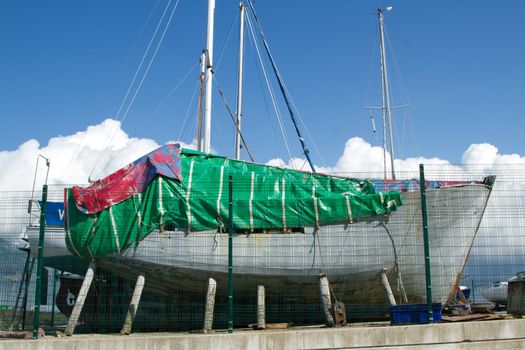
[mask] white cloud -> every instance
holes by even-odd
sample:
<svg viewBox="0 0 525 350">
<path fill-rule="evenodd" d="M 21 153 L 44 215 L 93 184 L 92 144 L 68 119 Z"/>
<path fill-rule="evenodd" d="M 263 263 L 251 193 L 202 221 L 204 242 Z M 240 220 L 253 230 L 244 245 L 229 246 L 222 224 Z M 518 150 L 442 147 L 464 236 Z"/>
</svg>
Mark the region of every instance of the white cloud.
<svg viewBox="0 0 525 350">
<path fill-rule="evenodd" d="M 107 119 L 96 125 L 89 126 L 84 130 L 71 135 L 59 136 L 51 138 L 47 145 L 40 145 L 37 140 L 31 139 L 22 144 L 14 151 L 0 151 L 0 191 L 29 191 L 32 187 L 36 162 L 40 153 L 51 161 L 48 184 L 86 184 L 91 173 L 92 179 L 97 179 L 105 176 L 160 146 L 153 139 L 130 137 L 122 128 L 120 122 L 111 119 Z M 46 170 L 43 162 L 39 162 L 38 174 L 36 188 L 41 188 L 44 180 Z M 181 143 L 183 147 L 194 148 L 194 143 L 190 144 Z"/>
<path fill-rule="evenodd" d="M 384 171 L 384 153 L 382 148 L 377 146 L 372 145 L 360 137 L 352 137 L 346 142 L 342 153 L 334 166 L 328 167 L 324 167 L 316 166 L 317 170 L 322 173 L 333 174 L 346 175 L 358 177 L 383 177 Z M 458 167 L 451 165 L 449 161 L 437 158 L 414 157 L 405 159 L 396 159 L 394 163 L 397 178 L 412 178 L 418 174 L 419 164 L 434 165 L 439 165 L 440 169 L 445 169 L 457 172 Z M 286 162 L 279 158 L 271 160 L 268 164 L 297 169 L 296 164 L 301 164 L 305 161 L 301 159 L 294 159 L 290 162 Z M 390 155 L 387 151 L 386 155 L 387 171 L 391 172 L 390 159 Z"/>
<path fill-rule="evenodd" d="M 62 184 L 86 184 L 90 175 L 94 180 L 107 175 L 160 146 L 154 140 L 143 138 L 131 138 L 122 128 L 120 122 L 111 119 L 107 119 L 96 125 L 88 126 L 85 130 L 69 135 L 52 137 L 46 145 L 40 145 L 38 141 L 33 139 L 26 141 L 13 151 L 0 151 L 0 221 L 0 238 L 18 236 L 24 231 L 29 219 L 26 209 L 33 183 L 37 158 L 42 155 L 51 161 L 48 183 L 50 185 L 49 200 L 61 200 L 63 195 L 59 187 L 51 186 Z M 45 162 L 40 158 L 35 188 L 38 194 L 44 182 L 46 171 Z M 181 143 L 182 147 L 195 148 L 194 143 L 190 144 Z"/>
<path fill-rule="evenodd" d="M 525 156 L 521 156 L 518 154 L 499 154 L 498 148 L 493 145 L 486 143 L 479 144 L 474 144 L 470 145 L 468 149 L 464 153 L 462 159 L 462 163 L 469 165 L 475 165 L 479 164 L 487 166 L 502 164 L 525 164 Z"/>
<path fill-rule="evenodd" d="M 462 156 L 462 165 L 453 165 L 449 161 L 435 157 L 430 158 L 420 157 L 415 157 L 403 159 L 395 159 L 394 164 L 397 178 L 412 178 L 418 176 L 419 164 L 424 164 L 426 174 L 428 179 L 454 179 L 458 180 L 465 179 L 472 179 L 473 174 L 481 172 L 491 172 L 498 176 L 505 173 L 497 166 L 504 165 L 516 165 L 525 164 L 525 157 L 518 154 L 500 154 L 496 146 L 487 143 L 471 144 Z M 333 174 L 342 174 L 359 177 L 383 177 L 384 169 L 384 157 L 382 148 L 372 145 L 360 137 L 352 137 L 346 142 L 342 153 L 334 166 L 324 167 L 316 166 L 317 170 L 322 173 Z M 300 169 L 297 164 L 304 165 L 304 159 L 295 158 L 287 162 L 279 158 L 270 160 L 267 164 L 282 167 Z M 390 155 L 387 151 L 386 155 L 387 163 L 387 171 L 390 171 Z"/>
<path fill-rule="evenodd" d="M 0 191 L 30 190 L 32 186 L 36 160 L 39 154 L 51 159 L 49 178 L 49 184 L 86 183 L 90 174 L 94 179 L 103 177 L 159 146 L 154 140 L 143 138 L 131 138 L 122 128 L 120 122 L 109 119 L 71 135 L 52 137 L 46 146 L 42 146 L 34 139 L 29 140 L 20 145 L 16 151 L 0 151 Z M 459 174 L 463 170 L 475 168 L 486 171 L 500 164 L 525 164 L 525 157 L 517 154 L 500 154 L 496 146 L 487 143 L 471 144 L 462 156 L 463 167 L 455 166 L 445 159 L 417 157 L 395 160 L 396 172 L 399 178 L 417 176 L 419 164 L 425 164 L 427 170 L 439 169 L 440 173 Z M 352 137 L 346 142 L 340 156 L 335 165 L 326 167 L 317 167 L 319 172 L 335 174 L 350 174 L 354 176 L 382 177 L 384 165 L 382 148 L 372 145 L 360 137 Z M 309 169 L 307 164 L 303 158 L 295 158 L 287 162 L 278 158 L 267 161 L 269 165 L 299 169 Z M 40 162 L 37 188 L 41 187 L 46 169 Z M 191 144 L 181 143 L 182 147 L 195 149 L 196 143 L 194 139 Z M 387 152 L 387 169 L 390 169 L 388 158 Z"/>
<path fill-rule="evenodd" d="M 108 119 L 74 134 L 55 137 L 49 140 L 48 144 L 43 146 L 33 139 L 26 141 L 13 151 L 0 151 L 0 193 L 3 197 L 7 196 L 7 191 L 31 191 L 37 158 L 40 153 L 51 160 L 49 184 L 85 184 L 93 171 L 92 179 L 97 179 L 107 175 L 159 146 L 154 140 L 143 138 L 131 138 L 122 128 L 120 122 Z M 423 162 L 429 170 L 427 178 L 477 179 L 488 172 L 498 175 L 501 179 L 509 177 L 508 167 L 497 167 L 504 164 L 519 164 L 524 170 L 525 157 L 517 154 L 500 154 L 495 146 L 484 143 L 471 145 L 463 154 L 462 160 L 466 165 L 456 166 L 444 159 L 418 157 L 395 160 L 397 178 L 418 177 L 418 165 Z M 372 145 L 360 137 L 353 137 L 346 142 L 340 156 L 335 165 L 327 167 L 318 167 L 319 171 L 325 173 L 343 173 L 358 177 L 383 177 L 383 152 L 381 148 Z M 270 160 L 267 164 L 282 167 L 292 167 L 296 169 L 309 169 L 307 164 L 303 158 L 295 158 L 288 162 L 278 158 Z M 45 174 L 45 167 L 40 163 L 36 188 L 41 189 Z M 6 215 L 13 217 L 10 208 L 0 208 L 0 221 L 4 219 Z M 195 149 L 195 139 L 191 144 L 181 143 L 182 147 Z M 21 199 L 19 207 L 24 207 L 28 199 Z M 472 168 L 482 170 L 473 176 Z M 0 231 L 5 233 L 2 222 L 0 222 Z M 113 134 L 110 143 L 106 140 Z M 480 167 L 475 164 L 485 164 Z"/>
<path fill-rule="evenodd" d="M 467 164 L 493 164 L 498 156 L 498 150 L 495 146 L 485 143 L 480 144 L 474 144 L 470 145 L 468 149 L 464 153 L 462 157 L 462 163 Z"/>
</svg>

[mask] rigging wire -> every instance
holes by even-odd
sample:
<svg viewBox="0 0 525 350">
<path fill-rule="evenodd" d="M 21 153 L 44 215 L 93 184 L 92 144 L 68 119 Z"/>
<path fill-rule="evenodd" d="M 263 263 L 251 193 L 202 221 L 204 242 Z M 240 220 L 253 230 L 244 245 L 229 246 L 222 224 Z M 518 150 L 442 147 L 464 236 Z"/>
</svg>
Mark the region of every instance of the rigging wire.
<svg viewBox="0 0 525 350">
<path fill-rule="evenodd" d="M 217 73 L 220 69 L 223 57 L 229 44 L 231 40 L 231 36 L 238 20 L 238 16 L 235 14 L 232 18 L 230 27 L 227 34 L 226 38 L 223 43 L 217 60 L 214 64 L 213 68 L 211 72 L 215 78 L 217 77 Z M 221 131 L 217 133 L 219 137 L 220 142 L 217 144 L 224 144 L 222 136 L 222 132 Z M 206 84 L 208 77 L 206 76 L 202 86 Z M 220 122 L 217 127 L 220 129 Z M 198 138 L 198 134 L 196 138 Z"/>
<path fill-rule="evenodd" d="M 244 136 L 236 121 L 235 117 L 225 98 L 222 90 L 216 79 L 214 81 L 218 89 L 221 99 L 227 110 L 236 128 L 237 132 L 239 132 L 241 139 L 242 142 L 252 162 L 254 162 L 254 159 L 245 140 Z"/>
<path fill-rule="evenodd" d="M 119 120 L 121 112 L 124 107 L 133 87 L 138 76 L 147 57 L 163 21 L 168 10 L 172 0 L 169 0 L 163 12 L 161 17 L 158 22 L 153 34 L 149 42 L 138 66 L 135 72 L 131 82 L 123 98 L 115 116 L 113 120 Z M 91 178 L 96 166 L 106 151 L 109 144 L 114 136 L 106 138 L 106 142 L 95 163 L 95 165 L 89 175 L 89 178 Z M 113 127 L 110 131 L 110 134 L 114 134 Z"/>
<path fill-rule="evenodd" d="M 379 33 L 378 34 L 379 30 L 380 29 L 376 28 L 375 40 L 374 41 L 370 55 L 369 73 L 368 78 L 368 83 L 366 93 L 366 103 L 369 104 L 370 100 L 371 83 L 374 66 L 377 48 L 378 45 L 377 45 Z"/>
<path fill-rule="evenodd" d="M 222 48 L 217 61 L 214 65 L 212 75 L 213 73 L 215 77 L 218 70 L 227 47 L 230 41 L 233 30 L 238 21 L 238 17 L 235 13 L 235 16 L 233 16 L 232 23 L 230 27 L 229 31 Z"/>
<path fill-rule="evenodd" d="M 190 102 L 188 105 L 183 123 L 183 125 L 179 133 L 178 140 L 181 140 L 184 133 L 185 132 L 188 125 L 192 125 L 191 126 L 188 130 L 188 134 L 190 135 L 194 133 L 194 130 L 196 126 L 194 123 L 190 123 L 189 121 L 190 119 L 190 115 L 193 115 L 197 106 L 195 102 L 200 88 L 200 82 L 198 81 L 197 80 L 196 85 Z M 193 143 L 193 139 L 191 139 L 191 143 Z"/>
<path fill-rule="evenodd" d="M 146 28 L 157 8 L 161 0 L 157 0 L 157 1 L 150 13 L 144 24 L 135 39 L 129 51 L 124 60 L 126 63 L 134 50 Z"/>
<path fill-rule="evenodd" d="M 126 117 L 136 98 L 141 89 L 142 85 L 146 78 L 159 50 L 172 19 L 177 7 L 180 0 L 177 0 L 176 4 L 175 4 L 170 16 L 157 45 L 153 54 L 149 62 L 145 72 L 128 106 L 121 119 L 122 123 Z"/>
<path fill-rule="evenodd" d="M 267 55 L 269 59 L 279 86 L 283 95 L 286 104 L 291 118 L 293 123 L 304 153 L 308 161 L 312 171 L 315 172 L 315 168 L 311 159 L 309 155 L 309 151 L 305 143 L 304 138 L 301 134 L 296 121 L 296 117 L 291 104 L 285 88 L 283 85 L 283 80 L 281 75 L 277 67 L 274 59 L 271 53 L 269 46 L 267 42 L 261 25 L 256 14 L 252 0 L 248 0 L 248 4 L 255 22 L 259 30 L 259 33 L 265 48 Z"/>
<path fill-rule="evenodd" d="M 390 49 L 391 55 L 388 55 L 391 57 L 394 64 L 394 70 L 399 81 L 399 86 L 401 89 L 402 96 L 404 100 L 405 100 L 407 104 L 410 104 L 410 102 L 408 94 L 405 83 L 403 77 L 399 68 L 399 66 L 393 45 L 392 45 L 386 26 L 384 26 L 384 31 L 388 48 Z"/>
<path fill-rule="evenodd" d="M 368 106 L 373 104 L 368 102 L 370 102 L 370 96 L 372 77 L 374 66 L 375 59 L 374 58 L 376 54 L 378 43 L 379 30 L 376 26 L 376 33 L 370 56 L 369 72 L 367 90 L 365 100 Z M 371 110 L 369 110 L 371 114 L 372 123 L 375 140 L 376 145 L 383 147 L 379 140 L 379 135 L 376 131 L 375 120 Z M 381 162 L 384 162 L 384 156 L 382 152 L 381 157 L 382 157 Z"/>
<path fill-rule="evenodd" d="M 64 170 L 60 179 L 61 183 L 69 171 L 72 163 L 77 157 L 79 153 L 81 148 L 84 144 L 85 139 L 87 133 L 84 132 L 81 141 L 77 146 L 73 154 L 70 158 Z M 134 49 L 139 39 L 142 35 L 153 14 L 157 8 L 161 0 L 157 0 L 156 4 L 154 6 L 140 31 L 135 40 L 124 61 L 125 62 L 127 61 L 131 53 Z M 148 48 L 143 57 L 144 58 L 148 51 Z M 132 87 L 133 81 L 132 82 L 128 90 Z M 166 11 L 169 4 L 168 4 L 165 10 Z M 160 22 L 159 20 L 159 26 L 162 19 L 162 17 Z M 137 71 L 140 69 L 140 65 Z M 124 103 L 124 100 L 121 102 Z"/>
<path fill-rule="evenodd" d="M 319 149 L 314 141 L 314 139 L 311 135 L 307 126 L 299 111 L 297 106 L 294 101 L 286 86 L 283 81 L 283 83 L 284 87 L 288 94 L 290 99 L 290 101 L 295 111 L 299 121 L 309 140 L 317 154 L 323 166 L 325 167 L 327 166 L 324 158 L 321 154 Z"/>
<path fill-rule="evenodd" d="M 158 52 L 178 6 L 180 0 L 177 0 L 164 27 L 163 31 L 139 83 L 125 111 L 120 120 L 121 124 L 124 121 L 136 98 L 146 78 Z M 149 44 L 138 68 L 118 111 L 115 120 L 118 120 L 119 117 L 126 100 L 129 95 L 144 61 L 148 53 L 152 43 L 158 32 L 158 30 L 172 1 L 170 0 L 169 1 L 166 7 Z M 115 128 L 113 127 L 103 149 L 96 161 L 94 167 L 90 173 L 89 178 L 92 176 L 101 158 L 107 151 L 109 143 L 113 140 L 116 132 Z M 100 170 L 101 172 L 109 167 L 110 163 L 108 163 Z"/>
<path fill-rule="evenodd" d="M 138 130 L 142 130 L 147 123 L 151 120 L 154 115 L 169 99 L 178 89 L 182 84 L 190 75 L 195 69 L 198 65 L 198 62 L 190 69 L 176 85 L 160 103 L 145 119 L 131 134 L 131 136 L 135 136 L 138 134 Z M 123 150 L 125 150 L 130 143 L 132 139 L 128 139 L 125 146 L 118 150 L 108 162 L 108 166 L 121 154 Z M 194 93 L 190 103 L 190 107 L 193 102 L 195 97 L 195 93 Z"/>
<path fill-rule="evenodd" d="M 179 88 L 186 80 L 196 69 L 199 65 L 199 63 L 197 63 L 192 66 L 182 78 L 175 86 L 166 96 L 157 106 L 145 119 L 142 123 L 137 129 L 142 129 L 152 118 L 167 102 L 175 93 Z"/>
<path fill-rule="evenodd" d="M 265 89 L 261 72 L 262 72 L 262 68 L 260 67 L 260 63 L 256 54 L 256 52 L 252 37 L 247 34 L 248 41 L 250 45 L 252 55 L 246 55 L 253 59 L 253 64 L 260 69 L 255 69 L 257 78 L 257 81 L 264 105 L 265 111 L 264 116 L 266 117 L 267 123 L 272 139 L 275 151 L 278 158 L 285 158 L 281 156 L 281 151 L 277 141 L 276 132 L 274 129 L 274 122 L 270 117 L 271 113 L 268 98 L 266 94 L 264 93 Z"/>
<path fill-rule="evenodd" d="M 394 64 L 394 70 L 401 93 L 403 101 L 406 105 L 410 105 L 410 101 L 408 93 L 405 82 L 398 63 L 394 48 L 391 41 L 387 30 L 384 26 L 384 31 L 386 39 L 387 45 L 390 51 L 390 57 L 392 57 L 392 61 Z M 401 145 L 405 145 L 405 133 L 407 118 L 406 112 L 404 110 L 403 115 L 403 125 L 401 139 Z M 414 145 L 416 149 L 416 152 L 419 152 L 419 148 L 414 132 L 412 134 L 413 136 Z M 411 127 L 412 133 L 413 130 Z"/>
<path fill-rule="evenodd" d="M 290 160 L 292 159 L 290 149 L 286 137 L 282 120 L 277 104 L 275 96 L 273 90 L 269 81 L 268 75 L 265 68 L 260 51 L 254 32 L 251 21 L 250 16 L 246 17 L 250 32 L 257 54 L 265 80 L 270 96 L 272 103 L 277 119 L 283 139 L 285 146 L 287 152 Z"/>
</svg>

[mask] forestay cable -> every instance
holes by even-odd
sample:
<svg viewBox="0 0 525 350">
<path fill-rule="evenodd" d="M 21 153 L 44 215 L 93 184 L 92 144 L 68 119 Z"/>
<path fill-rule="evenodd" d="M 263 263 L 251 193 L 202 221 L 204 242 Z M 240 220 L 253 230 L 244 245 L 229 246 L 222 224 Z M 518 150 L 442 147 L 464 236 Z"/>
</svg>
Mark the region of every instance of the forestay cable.
<svg viewBox="0 0 525 350">
<path fill-rule="evenodd" d="M 272 88 L 261 56 L 260 51 L 249 16 L 246 17 L 250 32 L 257 54 L 265 80 L 269 93 L 272 103 L 277 119 L 283 139 L 288 156 L 291 161 L 292 158 L 290 150 L 284 130 L 284 126 L 283 125 L 282 120 Z"/>
<path fill-rule="evenodd" d="M 269 46 L 267 42 L 261 25 L 256 15 L 252 0 L 248 0 L 249 7 L 256 23 L 267 54 L 275 74 L 278 83 L 282 93 L 289 112 L 291 118 L 293 123 L 304 153 L 313 172 L 315 172 L 315 168 L 311 159 L 309 155 L 309 151 L 305 143 L 304 138 L 301 133 L 298 127 L 295 114 L 292 108 L 289 97 L 283 83 L 283 80 L 280 74 L 270 50 Z"/>
</svg>

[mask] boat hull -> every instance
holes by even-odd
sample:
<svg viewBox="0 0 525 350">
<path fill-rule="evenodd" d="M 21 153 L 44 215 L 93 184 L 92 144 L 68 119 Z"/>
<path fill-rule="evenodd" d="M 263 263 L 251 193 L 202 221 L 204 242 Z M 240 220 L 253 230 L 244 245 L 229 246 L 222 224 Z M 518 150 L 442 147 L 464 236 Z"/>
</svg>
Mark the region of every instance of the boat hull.
<svg viewBox="0 0 525 350">
<path fill-rule="evenodd" d="M 233 282 L 236 299 L 245 295 L 255 295 L 258 284 L 266 287 L 268 297 L 300 304 L 319 303 L 319 273 L 326 273 L 336 296 L 348 305 L 387 303 L 377 276 L 385 268 L 397 300 L 402 302 L 405 296 L 410 304 L 426 301 L 426 292 L 422 218 L 419 191 L 402 192 L 403 205 L 388 216 L 346 225 L 323 226 L 318 229 L 305 228 L 304 232 L 288 233 L 249 233 L 235 234 L 233 240 Z M 195 295 L 203 295 L 210 277 L 217 281 L 219 297 L 227 294 L 228 250 L 228 234 L 215 232 L 155 231 L 137 244 L 118 255 L 108 256 L 97 260 L 97 267 L 106 272 L 118 275 L 132 283 L 140 273 L 146 278 L 145 293 L 168 296 L 175 291 Z M 482 184 L 461 185 L 427 190 L 427 202 L 433 302 L 445 303 L 454 290 L 463 269 L 485 209 L 490 193 L 490 187 Z M 72 262 L 81 260 L 71 256 L 65 245 L 64 230 L 47 228 L 44 249 L 47 265 L 68 271 L 73 271 Z M 36 254 L 38 228 L 34 227 L 27 230 L 32 252 Z"/>
</svg>

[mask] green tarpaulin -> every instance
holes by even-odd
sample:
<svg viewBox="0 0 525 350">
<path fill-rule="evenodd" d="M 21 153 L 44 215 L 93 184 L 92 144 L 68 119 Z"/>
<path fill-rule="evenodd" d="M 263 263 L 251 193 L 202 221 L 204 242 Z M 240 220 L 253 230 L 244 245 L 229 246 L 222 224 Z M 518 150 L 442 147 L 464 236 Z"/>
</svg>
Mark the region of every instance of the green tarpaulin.
<svg viewBox="0 0 525 350">
<path fill-rule="evenodd" d="M 227 230 L 229 219 L 228 207 L 229 189 L 229 178 L 231 174 L 233 187 L 233 225 L 235 230 L 266 232 L 272 230 L 282 232 L 304 227 L 347 223 L 389 213 L 402 204 L 399 192 L 376 192 L 370 181 L 340 178 L 250 163 L 183 149 L 180 155 L 182 171 L 182 181 L 157 175 L 143 191 L 119 203 L 94 214 L 84 214 L 76 207 L 71 188 L 67 190 L 67 208 L 66 239 L 69 251 L 88 259 L 119 253 L 134 245 L 160 226 L 191 231 L 216 230 Z"/>
</svg>

